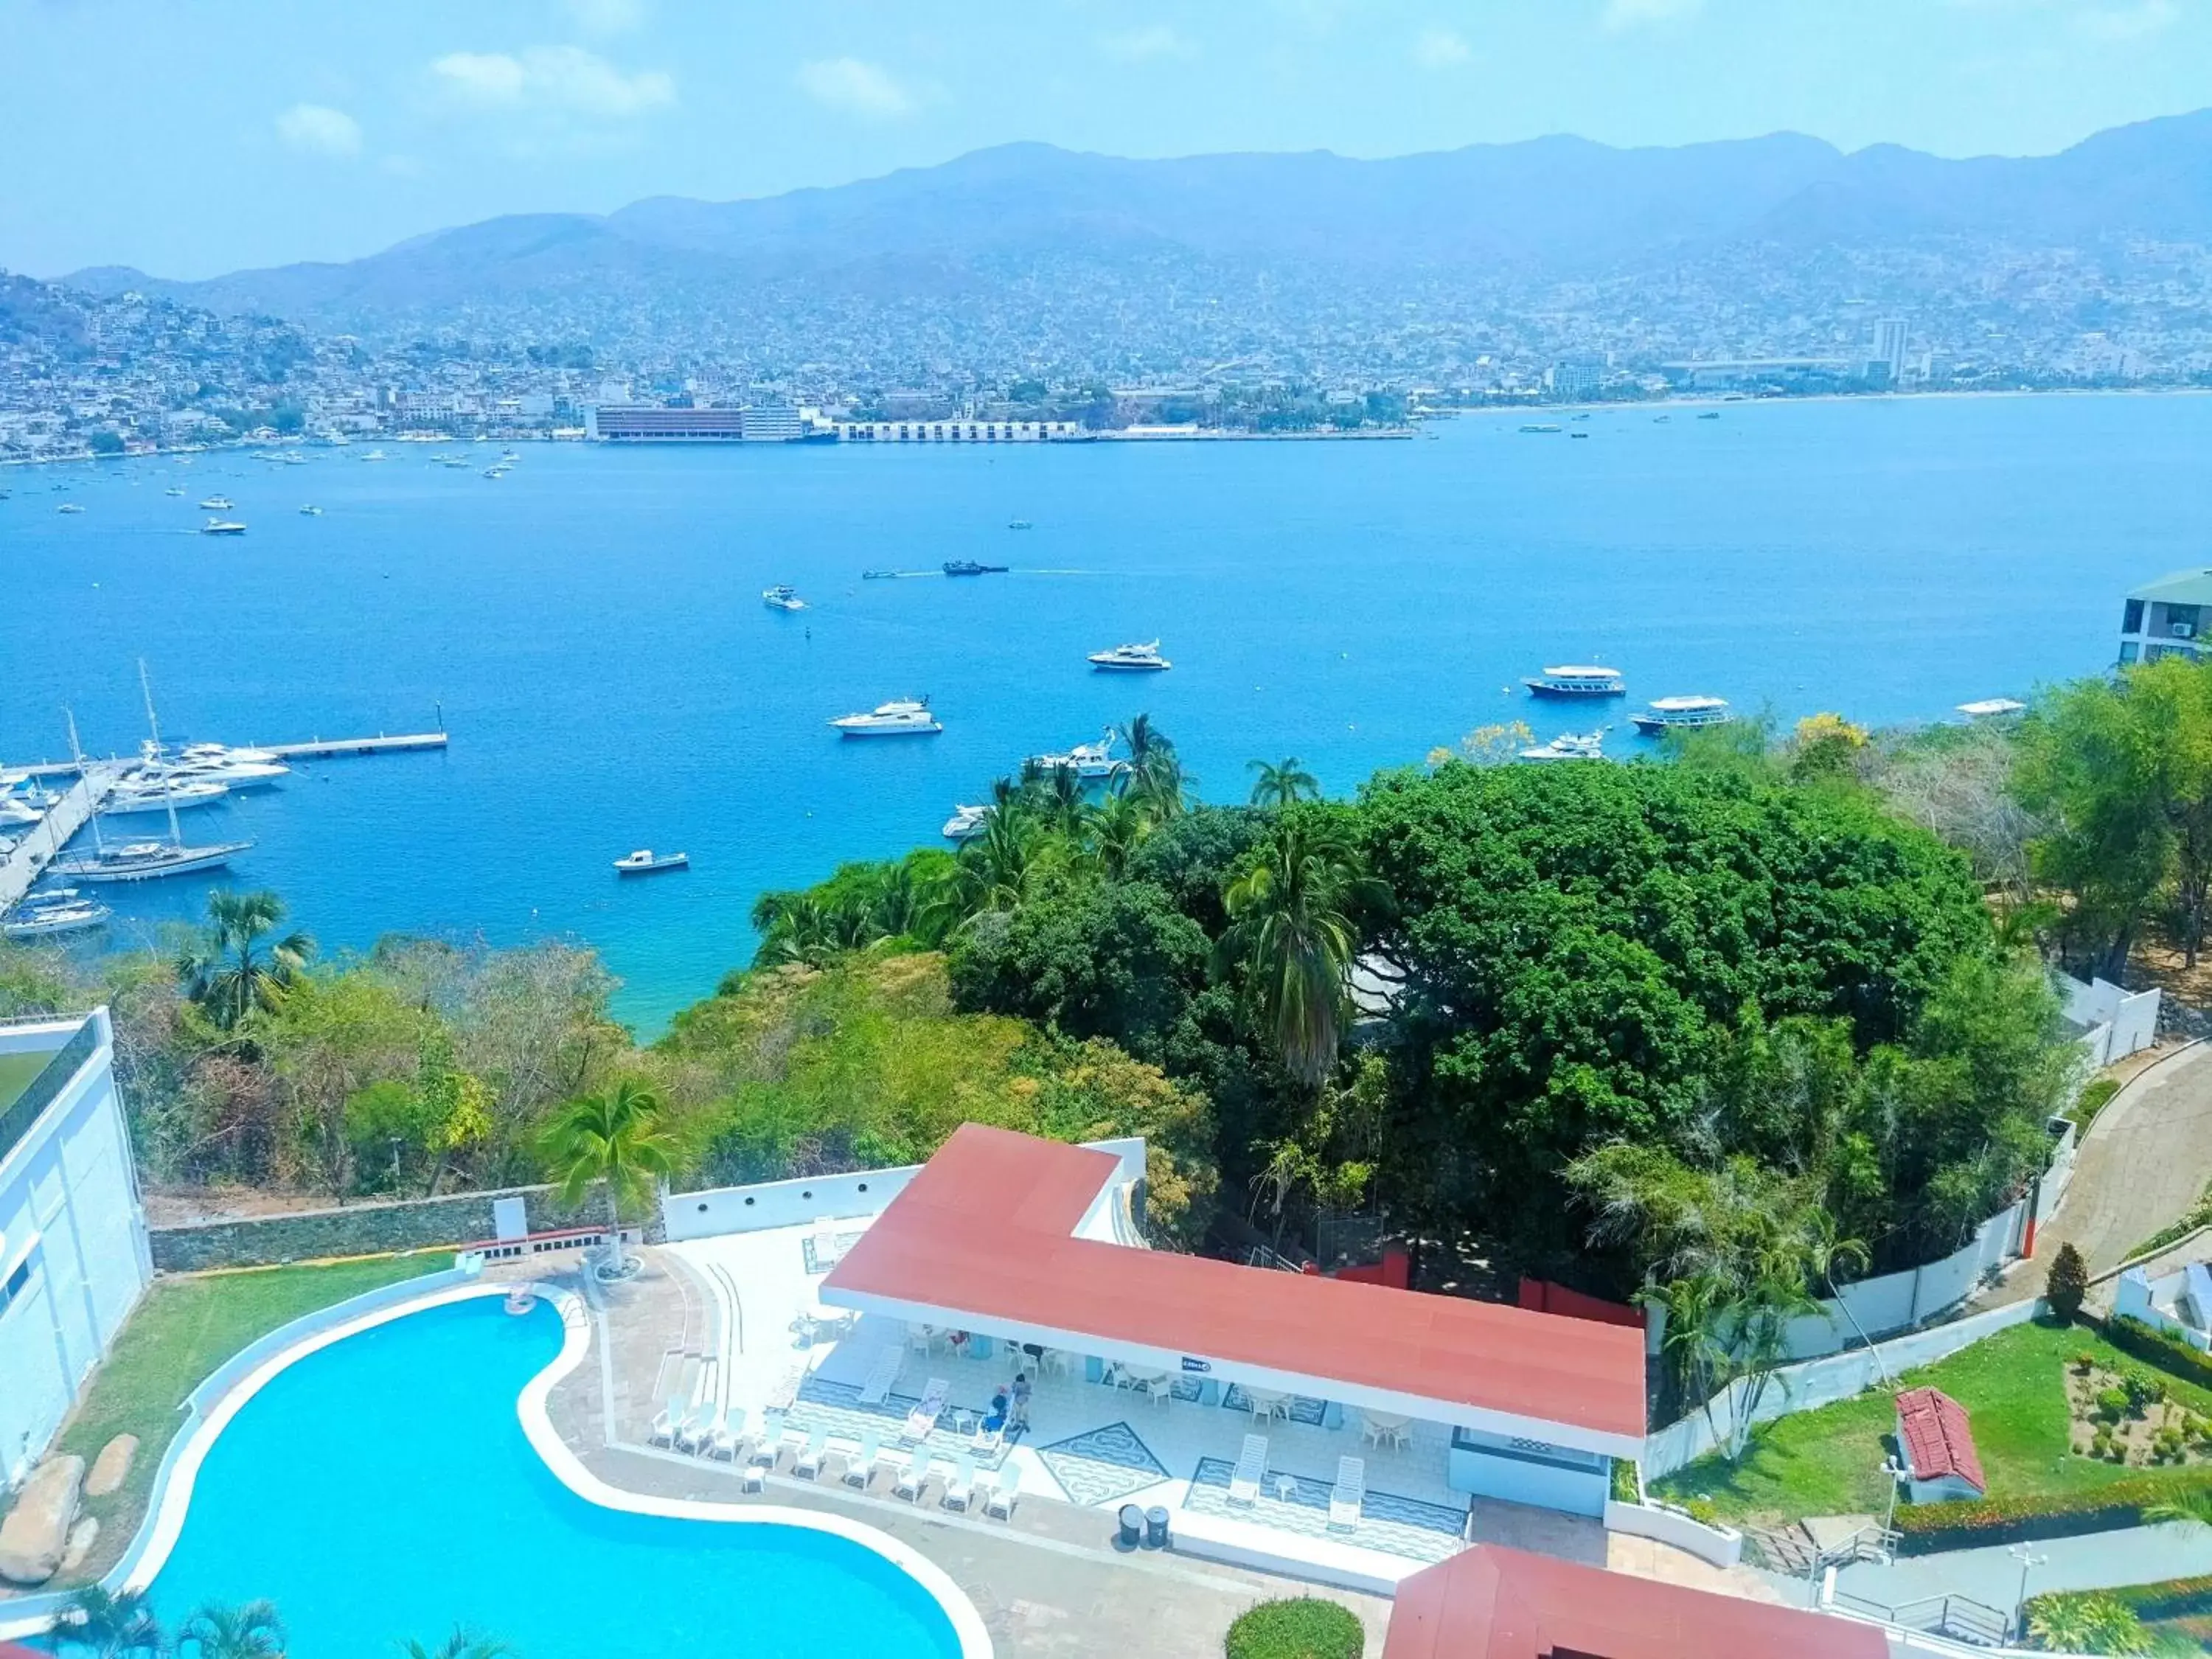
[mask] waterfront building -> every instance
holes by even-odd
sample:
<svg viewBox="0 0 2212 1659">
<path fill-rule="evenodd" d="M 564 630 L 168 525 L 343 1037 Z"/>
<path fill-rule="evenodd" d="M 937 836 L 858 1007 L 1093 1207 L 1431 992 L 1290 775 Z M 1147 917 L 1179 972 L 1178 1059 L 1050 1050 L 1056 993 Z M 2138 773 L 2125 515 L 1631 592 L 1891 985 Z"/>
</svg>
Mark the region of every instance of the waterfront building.
<svg viewBox="0 0 2212 1659">
<path fill-rule="evenodd" d="M 1602 362 L 1568 360 L 1555 363 L 1547 374 L 1550 389 L 1558 398 L 1571 401 L 1586 398 L 1594 395 L 1601 388 L 1606 370 Z"/>
<path fill-rule="evenodd" d="M 794 442 L 805 435 L 805 425 L 798 409 L 789 404 L 760 404 L 745 405 L 739 410 L 742 441 L 748 442 Z"/>
<path fill-rule="evenodd" d="M 2203 635 L 2212 605 L 2212 567 L 2175 572 L 2128 593 L 2124 604 L 2118 662 L 2123 666 L 2172 655 L 2197 656 L 2204 651 Z"/>
<path fill-rule="evenodd" d="M 16 1484 L 44 1453 L 84 1381 L 102 1359 L 152 1277 L 150 1250 L 125 1119 L 112 1067 L 112 1031 L 106 1009 L 79 1017 L 0 1024 L 0 1486 Z"/>
<path fill-rule="evenodd" d="M 593 439 L 606 441 L 741 441 L 744 437 L 744 411 L 737 408 L 675 408 L 646 405 L 599 406 L 588 411 L 587 429 Z"/>
<path fill-rule="evenodd" d="M 873 442 L 960 442 L 980 443 L 1054 441 L 1079 440 L 1088 435 L 1081 423 L 1071 421 L 944 420 L 839 421 L 832 424 L 840 441 Z"/>
<path fill-rule="evenodd" d="M 1878 319 L 1875 324 L 1870 363 L 1881 363 L 1891 386 L 1900 384 L 1905 374 L 1908 324 L 1905 318 L 1890 317 Z"/>
</svg>

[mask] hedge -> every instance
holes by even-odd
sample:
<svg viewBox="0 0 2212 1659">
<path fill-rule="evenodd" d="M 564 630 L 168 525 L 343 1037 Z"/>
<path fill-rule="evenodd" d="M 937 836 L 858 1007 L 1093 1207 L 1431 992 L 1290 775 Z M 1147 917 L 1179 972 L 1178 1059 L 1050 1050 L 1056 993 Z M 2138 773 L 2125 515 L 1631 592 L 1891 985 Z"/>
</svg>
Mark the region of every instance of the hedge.
<svg viewBox="0 0 2212 1659">
<path fill-rule="evenodd" d="M 2129 1607 L 2146 1623 L 2197 1617 L 2212 1613 L 2212 1577 L 2194 1577 L 2090 1591 L 2048 1592 L 2031 1598 L 2028 1606 L 2031 1616 L 2037 1608 L 2093 1595 L 2108 1598 Z"/>
<path fill-rule="evenodd" d="M 2107 1320 L 2104 1334 L 2115 1347 L 2202 1387 L 2212 1389 L 2212 1357 L 2175 1336 L 2131 1316 L 2123 1316 Z"/>
<path fill-rule="evenodd" d="M 1911 1555 L 1944 1550 L 2069 1535 L 2137 1525 L 2143 1510 L 2174 1502 L 2184 1492 L 2212 1490 L 2212 1470 L 2198 1469 L 2128 1478 L 2086 1492 L 2024 1495 L 1904 1506 L 1896 1512 L 1893 1524 L 1899 1535 L 1898 1553 Z"/>
<path fill-rule="evenodd" d="M 1316 1597 L 1297 1597 L 1261 1602 L 1239 1617 L 1230 1628 L 1225 1643 L 1226 1659 L 1359 1659 L 1365 1646 L 1364 1630 L 1358 1617 L 1340 1604 Z"/>
</svg>

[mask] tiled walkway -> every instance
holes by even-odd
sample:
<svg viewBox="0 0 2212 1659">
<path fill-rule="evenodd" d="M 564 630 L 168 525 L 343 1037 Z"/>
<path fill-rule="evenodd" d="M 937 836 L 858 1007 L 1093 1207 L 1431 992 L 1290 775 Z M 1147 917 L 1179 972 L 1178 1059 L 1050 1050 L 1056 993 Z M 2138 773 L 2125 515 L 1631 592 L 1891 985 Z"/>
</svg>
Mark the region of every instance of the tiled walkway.
<svg viewBox="0 0 2212 1659">
<path fill-rule="evenodd" d="M 1250 1505 L 1232 1505 L 1228 1494 L 1234 1462 L 1224 1458 L 1200 1459 L 1182 1506 L 1190 1511 L 1248 1522 L 1303 1537 L 1344 1544 L 1424 1562 L 1441 1561 L 1463 1548 L 1467 1512 L 1368 1489 L 1358 1522 L 1340 1528 L 1329 1525 L 1332 1482 L 1291 1475 L 1271 1467 L 1261 1484 L 1260 1494 Z"/>
</svg>

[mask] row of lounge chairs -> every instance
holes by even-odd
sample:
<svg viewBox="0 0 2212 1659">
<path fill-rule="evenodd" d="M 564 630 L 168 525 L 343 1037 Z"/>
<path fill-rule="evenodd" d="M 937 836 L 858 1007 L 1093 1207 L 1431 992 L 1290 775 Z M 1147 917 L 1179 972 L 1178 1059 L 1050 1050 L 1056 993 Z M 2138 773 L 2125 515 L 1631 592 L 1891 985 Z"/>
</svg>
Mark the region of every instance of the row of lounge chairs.
<svg viewBox="0 0 2212 1659">
<path fill-rule="evenodd" d="M 1349 1529 L 1360 1521 L 1364 1498 L 1364 1466 L 1363 1458 L 1347 1455 L 1339 1457 L 1335 1480 L 1331 1489 L 1328 1526 L 1333 1529 Z M 1266 1436 L 1249 1434 L 1243 1437 L 1240 1455 L 1231 1477 L 1228 1502 L 1234 1506 L 1249 1508 L 1255 1506 L 1266 1475 L 1268 1443 Z"/>
</svg>

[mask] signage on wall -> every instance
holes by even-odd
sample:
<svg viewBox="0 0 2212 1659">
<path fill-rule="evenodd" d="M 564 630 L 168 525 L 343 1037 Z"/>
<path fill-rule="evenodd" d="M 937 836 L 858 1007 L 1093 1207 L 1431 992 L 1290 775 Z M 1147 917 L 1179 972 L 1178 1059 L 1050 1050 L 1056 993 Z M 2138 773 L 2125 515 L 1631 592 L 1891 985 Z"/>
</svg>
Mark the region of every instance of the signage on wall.
<svg viewBox="0 0 2212 1659">
<path fill-rule="evenodd" d="M 1202 1373 L 1210 1372 L 1212 1369 L 1210 1362 L 1184 1355 L 1181 1360 L 1182 1370 L 1188 1373 Z"/>
</svg>

